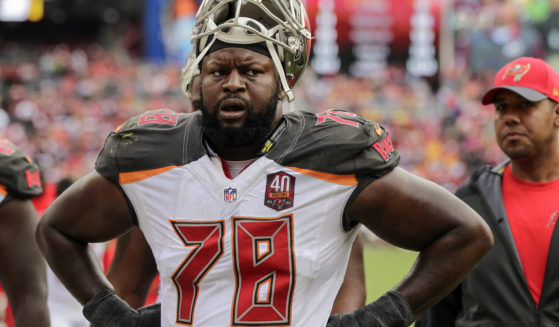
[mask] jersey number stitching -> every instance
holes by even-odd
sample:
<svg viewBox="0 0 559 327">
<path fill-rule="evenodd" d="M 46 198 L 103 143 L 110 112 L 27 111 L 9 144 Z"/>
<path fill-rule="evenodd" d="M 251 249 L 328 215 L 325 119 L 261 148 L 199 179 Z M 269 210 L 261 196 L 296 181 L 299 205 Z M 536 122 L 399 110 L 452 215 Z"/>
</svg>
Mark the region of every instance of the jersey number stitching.
<svg viewBox="0 0 559 327">
<path fill-rule="evenodd" d="M 236 287 L 233 311 L 233 326 L 282 325 L 289 325 L 291 318 L 291 305 L 293 292 L 295 284 L 295 256 L 293 250 L 292 214 L 273 219 L 233 218 L 233 238 Z"/>
<path fill-rule="evenodd" d="M 175 112 L 168 109 L 163 109 L 164 112 L 159 112 L 141 115 L 138 122 L 138 126 L 141 126 L 149 124 L 166 124 L 176 126 L 178 119 L 179 114 Z"/>
<path fill-rule="evenodd" d="M 293 248 L 292 214 L 275 218 L 255 218 L 233 217 L 233 259 L 235 271 L 235 293 L 232 306 L 232 326 L 267 326 L 271 325 L 282 326 L 289 325 L 291 320 L 291 308 L 295 279 L 295 258 Z M 195 222 L 171 221 L 172 226 L 186 247 L 192 249 L 172 277 L 178 294 L 176 322 L 192 326 L 199 283 L 221 257 L 223 253 L 224 220 L 208 222 Z"/>
<path fill-rule="evenodd" d="M 206 274 L 213 266 L 223 254 L 223 237 L 224 221 L 210 222 L 185 222 L 171 221 L 174 229 L 181 239 L 186 247 L 191 248 L 191 251 L 173 275 L 172 278 L 178 294 L 176 322 L 184 324 L 191 325 L 193 317 L 196 300 L 198 293 L 198 285 Z"/>
<path fill-rule="evenodd" d="M 15 151 L 14 146 L 11 142 L 6 139 L 0 139 L 0 153 L 8 156 L 12 155 Z"/>
<path fill-rule="evenodd" d="M 320 113 L 316 114 L 317 118 L 317 125 L 324 123 L 328 119 L 332 120 L 344 125 L 352 126 L 357 128 L 360 123 L 343 118 L 343 116 L 350 117 L 355 117 L 357 114 L 349 112 L 334 110 L 331 109 Z"/>
</svg>

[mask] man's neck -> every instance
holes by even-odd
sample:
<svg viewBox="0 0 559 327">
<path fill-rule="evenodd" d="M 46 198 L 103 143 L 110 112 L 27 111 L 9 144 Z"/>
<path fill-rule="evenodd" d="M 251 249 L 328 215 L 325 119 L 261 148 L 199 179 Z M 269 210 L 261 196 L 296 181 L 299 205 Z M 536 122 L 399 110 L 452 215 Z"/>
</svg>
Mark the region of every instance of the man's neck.
<svg viewBox="0 0 559 327">
<path fill-rule="evenodd" d="M 261 145 L 259 144 L 251 144 L 243 146 L 235 147 L 231 147 L 211 144 L 212 149 L 216 152 L 217 155 L 225 160 L 232 161 L 242 161 L 256 158 L 260 149 Z"/>
<path fill-rule="evenodd" d="M 535 183 L 540 183 L 547 182 L 559 179 L 559 154 L 556 150 L 552 155 L 547 155 L 543 158 L 517 159 L 511 159 L 511 171 L 513 175 L 522 180 Z"/>
</svg>

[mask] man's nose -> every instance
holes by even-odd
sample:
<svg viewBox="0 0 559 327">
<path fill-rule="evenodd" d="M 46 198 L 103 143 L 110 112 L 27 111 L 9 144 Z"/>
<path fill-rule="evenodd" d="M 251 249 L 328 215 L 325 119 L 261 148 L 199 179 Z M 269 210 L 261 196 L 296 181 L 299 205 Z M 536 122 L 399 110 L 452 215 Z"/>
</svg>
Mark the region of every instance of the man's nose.
<svg viewBox="0 0 559 327">
<path fill-rule="evenodd" d="M 509 108 L 511 109 L 507 110 L 503 113 L 503 118 L 505 123 L 508 124 L 518 124 L 520 121 L 519 114 L 519 110 L 523 110 L 520 108 Z"/>
<path fill-rule="evenodd" d="M 223 85 L 224 90 L 233 93 L 241 92 L 245 90 L 245 84 L 241 74 L 240 74 L 238 70 L 234 69 L 229 73 Z"/>
</svg>

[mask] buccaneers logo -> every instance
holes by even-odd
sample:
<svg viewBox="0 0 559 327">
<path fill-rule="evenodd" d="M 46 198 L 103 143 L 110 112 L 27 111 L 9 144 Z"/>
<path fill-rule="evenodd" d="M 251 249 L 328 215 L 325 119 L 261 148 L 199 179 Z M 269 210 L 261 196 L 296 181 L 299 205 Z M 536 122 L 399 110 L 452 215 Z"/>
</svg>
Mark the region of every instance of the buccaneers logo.
<svg viewBox="0 0 559 327">
<path fill-rule="evenodd" d="M 513 81 L 517 82 L 521 80 L 521 79 L 530 69 L 530 64 L 523 65 L 521 64 L 515 64 L 517 65 L 510 66 L 508 67 L 502 77 L 503 81 L 507 76 L 514 76 Z"/>
</svg>

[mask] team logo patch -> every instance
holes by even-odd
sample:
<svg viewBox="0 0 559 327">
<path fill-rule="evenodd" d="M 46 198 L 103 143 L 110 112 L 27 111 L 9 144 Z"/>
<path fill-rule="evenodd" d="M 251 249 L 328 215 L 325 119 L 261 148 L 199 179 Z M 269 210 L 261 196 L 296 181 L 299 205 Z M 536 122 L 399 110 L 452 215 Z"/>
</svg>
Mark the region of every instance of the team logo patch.
<svg viewBox="0 0 559 327">
<path fill-rule="evenodd" d="M 228 188 L 224 190 L 224 201 L 229 203 L 233 202 L 237 200 L 237 190 L 233 188 Z"/>
<path fill-rule="evenodd" d="M 502 79 L 504 79 L 508 76 L 514 76 L 513 81 L 517 82 L 521 80 L 521 79 L 530 69 L 530 64 L 523 65 L 521 64 L 517 64 L 507 68 L 505 72 L 502 77 Z"/>
<path fill-rule="evenodd" d="M 271 174 L 267 176 L 267 180 L 265 198 L 264 204 L 269 207 L 278 211 L 279 211 L 293 207 L 294 197 L 295 177 L 282 171 L 277 173 Z"/>
</svg>

